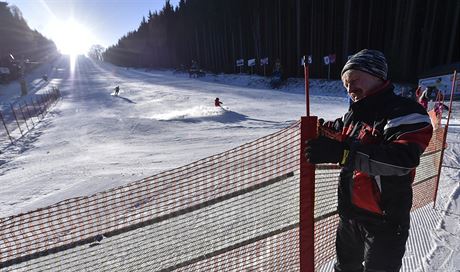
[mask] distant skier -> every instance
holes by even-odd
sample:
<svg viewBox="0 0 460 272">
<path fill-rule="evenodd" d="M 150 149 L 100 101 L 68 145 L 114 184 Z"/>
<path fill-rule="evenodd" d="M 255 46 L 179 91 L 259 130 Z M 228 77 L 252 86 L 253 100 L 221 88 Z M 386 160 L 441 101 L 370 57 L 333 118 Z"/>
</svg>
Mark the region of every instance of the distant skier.
<svg viewBox="0 0 460 272">
<path fill-rule="evenodd" d="M 115 93 L 113 94 L 116 96 L 118 96 L 120 88 L 118 87 L 120 86 L 116 86 L 114 89 Z"/>
<path fill-rule="evenodd" d="M 219 99 L 220 98 L 216 98 L 215 101 L 215 107 L 221 107 L 222 103 L 223 104 Z"/>
</svg>

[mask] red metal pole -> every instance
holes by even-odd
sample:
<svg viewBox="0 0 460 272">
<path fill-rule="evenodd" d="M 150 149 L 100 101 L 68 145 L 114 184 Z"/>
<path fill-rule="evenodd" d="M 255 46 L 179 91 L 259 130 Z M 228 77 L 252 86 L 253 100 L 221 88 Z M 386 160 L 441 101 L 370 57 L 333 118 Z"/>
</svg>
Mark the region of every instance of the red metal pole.
<svg viewBox="0 0 460 272">
<path fill-rule="evenodd" d="M 310 109 L 309 92 L 309 67 L 306 62 L 307 61 L 304 57 L 304 68 L 305 86 L 306 106 L 306 116 L 309 117 L 310 115 Z"/>
<path fill-rule="evenodd" d="M 452 105 L 455 88 L 456 80 L 457 76 L 457 72 L 458 71 L 454 70 L 451 87 L 451 94 L 450 99 L 449 108 L 446 125 L 444 131 L 443 135 L 443 139 L 441 151 L 440 160 L 438 168 L 438 173 L 435 188 L 433 200 L 433 208 L 435 208 L 437 198 L 437 194 L 439 185 L 440 178 L 442 166 L 443 157 L 446 144 L 448 129 L 452 109 Z"/>
<path fill-rule="evenodd" d="M 299 235 L 300 267 L 300 272 L 314 272 L 314 206 L 315 184 L 315 165 L 308 163 L 304 155 L 305 143 L 308 139 L 317 138 L 317 116 L 308 116 L 301 118 L 300 168 L 300 183 L 299 187 L 300 191 L 299 224 Z"/>
<path fill-rule="evenodd" d="M 446 130 L 449 125 L 452 108 L 452 105 L 454 93 L 456 86 L 455 87 L 457 75 L 457 71 L 455 70 L 453 74 L 452 83 L 451 92 L 449 108 L 447 121 L 446 126 Z"/>
</svg>

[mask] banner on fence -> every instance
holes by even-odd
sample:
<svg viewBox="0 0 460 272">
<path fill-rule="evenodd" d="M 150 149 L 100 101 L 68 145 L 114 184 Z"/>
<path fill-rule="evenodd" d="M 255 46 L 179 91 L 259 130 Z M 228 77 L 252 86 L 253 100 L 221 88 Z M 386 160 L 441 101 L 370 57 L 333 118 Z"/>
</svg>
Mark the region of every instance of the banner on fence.
<svg viewBox="0 0 460 272">
<path fill-rule="evenodd" d="M 443 95 L 447 97 L 449 95 L 452 81 L 453 77 L 453 73 L 445 73 L 447 74 L 442 74 L 440 75 L 427 77 L 419 79 L 418 85 L 423 87 L 426 88 L 433 88 L 434 90 L 438 90 L 442 92 Z M 460 98 L 460 76 L 457 76 L 456 82 L 457 81 L 456 87 L 454 90 L 454 97 L 458 98 L 459 96 Z"/>
</svg>

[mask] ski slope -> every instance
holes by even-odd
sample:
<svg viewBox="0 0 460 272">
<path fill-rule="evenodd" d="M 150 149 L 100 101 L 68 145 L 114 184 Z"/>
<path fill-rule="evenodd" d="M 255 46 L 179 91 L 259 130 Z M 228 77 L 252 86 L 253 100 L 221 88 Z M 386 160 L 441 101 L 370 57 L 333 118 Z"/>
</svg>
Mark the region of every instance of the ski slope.
<svg viewBox="0 0 460 272">
<path fill-rule="evenodd" d="M 63 57 L 51 64 L 43 65 L 28 76 L 30 95 L 46 90 L 50 84 L 58 86 L 62 94 L 62 99 L 36 128 L 14 145 L 9 146 L 0 157 L 0 218 L 46 206 L 71 197 L 88 195 L 111 188 L 224 151 L 277 131 L 298 120 L 305 112 L 304 82 L 300 79 L 289 79 L 287 85 L 277 91 L 269 88 L 269 80 L 258 76 L 236 75 L 211 75 L 198 79 L 190 79 L 187 74 L 174 74 L 170 71 L 149 71 L 123 68 L 104 63 L 96 63 L 84 57 L 78 59 L 75 70 L 69 69 L 69 61 Z M 436 209 L 425 207 L 414 215 L 410 241 L 406 254 L 405 271 L 460 271 L 460 173 L 460 106 L 457 101 L 454 105 L 454 117 L 449 128 L 448 145 L 445 155 L 439 194 Z M 334 119 L 341 116 L 348 108 L 348 101 L 344 90 L 339 81 L 311 80 L 311 113 L 327 119 Z M 0 108 L 6 108 L 11 103 L 21 100 L 17 82 L 6 86 L 0 85 Z M 413 247 L 423 247 L 424 254 L 414 256 Z M 213 106 L 216 96 L 224 103 L 222 108 Z M 39 80 L 45 72 L 50 79 L 49 83 Z M 119 96 L 113 96 L 114 86 L 120 86 Z"/>
</svg>

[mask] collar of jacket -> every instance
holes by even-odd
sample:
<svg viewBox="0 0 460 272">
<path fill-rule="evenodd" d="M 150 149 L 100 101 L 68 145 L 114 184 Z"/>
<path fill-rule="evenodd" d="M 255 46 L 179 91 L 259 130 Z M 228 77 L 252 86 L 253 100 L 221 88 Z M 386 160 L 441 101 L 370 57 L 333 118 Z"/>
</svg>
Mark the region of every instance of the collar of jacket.
<svg viewBox="0 0 460 272">
<path fill-rule="evenodd" d="M 355 113 L 366 113 L 370 111 L 374 112 L 380 109 L 385 106 L 386 102 L 390 97 L 394 95 L 394 86 L 389 81 L 385 81 L 381 86 L 377 88 L 376 92 L 356 102 L 351 105 L 351 110 Z"/>
</svg>

